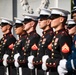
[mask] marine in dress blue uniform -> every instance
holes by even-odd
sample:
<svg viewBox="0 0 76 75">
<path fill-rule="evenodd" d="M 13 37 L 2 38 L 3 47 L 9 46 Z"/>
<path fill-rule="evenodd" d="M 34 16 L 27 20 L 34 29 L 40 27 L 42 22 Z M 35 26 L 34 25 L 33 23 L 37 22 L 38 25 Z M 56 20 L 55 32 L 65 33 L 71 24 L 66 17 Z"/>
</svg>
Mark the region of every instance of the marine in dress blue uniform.
<svg viewBox="0 0 76 75">
<path fill-rule="evenodd" d="M 34 14 L 24 14 L 24 19 L 23 23 L 24 25 L 24 29 L 27 33 L 27 38 L 26 39 L 24 48 L 26 61 L 25 65 L 28 65 L 27 61 L 28 62 L 27 60 L 29 55 L 30 56 L 33 52 L 33 54 L 36 54 L 37 50 L 36 51 L 35 47 L 38 43 L 40 38 L 40 36 L 36 31 L 36 27 L 38 22 L 37 18 L 38 16 Z M 25 68 L 23 66 L 24 71 L 24 75 L 25 75 L 26 72 L 26 75 L 32 75 L 30 74 L 35 75 L 35 74 L 34 70 L 35 72 L 34 68 L 33 70 L 30 70 L 28 67 L 28 71 L 25 71 Z"/>
<path fill-rule="evenodd" d="M 46 54 L 47 51 L 49 54 L 50 50 L 48 50 L 48 46 L 52 40 L 52 39 L 54 35 L 53 30 L 50 26 L 51 23 L 49 18 L 51 14 L 51 11 L 48 9 L 41 9 L 41 10 L 38 22 L 39 23 L 39 27 L 43 30 L 42 35 L 39 41 L 37 47 L 36 45 L 37 48 L 37 52 L 36 54 L 35 57 L 33 53 L 31 57 L 30 55 L 28 58 L 29 60 L 28 59 L 29 64 L 30 64 L 36 68 L 37 68 L 37 75 L 44 75 L 44 71 L 42 69 L 42 56 Z M 30 67 L 31 70 L 33 68 L 29 65 L 27 65 Z M 33 60 L 32 58 L 32 56 L 33 56 L 34 56 L 33 58 Z M 32 61 L 30 60 L 31 59 L 32 59 Z"/>
<path fill-rule="evenodd" d="M 14 36 L 12 35 L 11 31 L 13 23 L 12 21 L 6 18 L 0 18 L 2 19 L 1 24 L 1 29 L 3 33 L 3 38 L 2 36 L 1 41 L 0 50 L 1 48 L 0 52 L 1 50 L 1 55 L 0 56 L 4 57 L 3 58 L 3 62 L 4 68 L 0 69 L 1 74 L 0 72 L 0 74 L 3 75 L 5 74 L 6 75 L 6 73 L 7 71 L 6 72 L 7 68 L 5 67 L 8 67 L 9 73 L 8 71 L 9 75 L 12 74 L 12 70 L 14 70 L 9 68 L 11 68 L 8 62 L 9 60 L 7 59 L 12 57 L 11 56 L 13 48 L 12 46 L 13 46 L 16 40 Z M 16 75 L 16 73 L 14 74 Z M 1 59 L 2 59 L 2 58 L 1 57 Z M 11 62 L 11 59 L 10 60 Z M 2 65 L 2 64 L 1 63 L 1 65 Z M 10 72 L 11 72 L 11 73 L 10 74 Z"/>
<path fill-rule="evenodd" d="M 43 64 L 46 69 L 48 68 L 49 70 L 49 74 L 52 75 L 59 75 L 57 71 L 57 67 L 59 63 L 60 60 L 65 58 L 66 59 L 69 57 L 67 56 L 71 53 L 71 49 L 70 46 L 71 48 L 71 43 L 72 41 L 69 34 L 68 33 L 66 29 L 65 31 L 65 25 L 67 18 L 67 17 L 69 13 L 70 12 L 62 9 L 56 8 L 51 8 L 51 18 L 50 16 L 51 20 L 51 27 L 55 29 L 54 36 L 52 40 L 52 42 L 50 42 L 49 47 L 50 52 L 51 50 L 50 56 L 46 55 L 43 56 Z"/>
<path fill-rule="evenodd" d="M 59 69 L 63 69 L 60 71 L 59 72 L 59 73 L 66 74 L 68 71 L 69 73 L 69 75 L 76 75 L 76 70 L 75 72 L 76 66 L 76 24 L 73 19 L 69 20 L 67 22 L 67 27 L 68 31 L 72 38 L 72 44 L 71 48 L 72 52 L 69 57 L 68 60 L 64 60 L 66 59 L 60 61 Z M 64 65 L 61 65 L 61 63 L 64 63 Z"/>
<path fill-rule="evenodd" d="M 24 46 L 25 44 L 24 44 L 26 40 L 27 34 L 26 31 L 23 30 L 23 19 L 20 18 L 15 18 L 15 24 L 14 24 L 14 29 L 16 34 L 18 35 L 18 40 L 15 43 L 13 47 L 12 55 L 14 56 L 14 59 L 15 61 L 14 61 L 14 64 L 16 68 L 16 75 L 19 75 L 21 71 L 23 73 L 22 71 L 22 68 L 21 68 L 22 66 L 20 65 L 20 61 L 21 61 L 21 63 L 24 63 L 25 62 L 25 58 L 24 57 L 25 55 L 24 54 L 26 53 L 24 52 Z M 18 57 L 18 54 L 19 54 L 19 57 Z M 19 63 L 16 62 L 18 61 Z M 17 59 L 18 59 L 18 60 Z M 20 59 L 20 60 L 19 60 Z M 20 66 L 19 66 L 20 65 Z M 21 70 L 20 70 L 21 69 Z"/>
</svg>

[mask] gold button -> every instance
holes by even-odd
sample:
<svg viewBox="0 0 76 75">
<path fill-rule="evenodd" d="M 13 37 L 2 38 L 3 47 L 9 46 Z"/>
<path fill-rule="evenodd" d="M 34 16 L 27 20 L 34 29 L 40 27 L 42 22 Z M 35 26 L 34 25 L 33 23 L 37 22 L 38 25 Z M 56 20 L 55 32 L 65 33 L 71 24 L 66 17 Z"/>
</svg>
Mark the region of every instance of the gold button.
<svg viewBox="0 0 76 75">
<path fill-rule="evenodd" d="M 58 32 L 55 33 L 58 34 Z"/>
<path fill-rule="evenodd" d="M 26 52 L 26 50 L 23 51 Z"/>
<path fill-rule="evenodd" d="M 43 47 L 43 46 L 42 45 L 42 47 Z"/>
<path fill-rule="evenodd" d="M 52 64 L 51 62 L 50 65 Z"/>
<path fill-rule="evenodd" d="M 52 50 L 53 52 L 53 49 Z"/>
<path fill-rule="evenodd" d="M 4 42 L 3 44 L 5 44 Z"/>
<path fill-rule="evenodd" d="M 51 54 L 54 55 L 54 53 Z"/>
<path fill-rule="evenodd" d="M 51 57 L 52 59 L 54 58 L 52 57 Z"/>
<path fill-rule="evenodd" d="M 38 50 L 40 50 L 39 47 Z"/>
<path fill-rule="evenodd" d="M 54 43 L 54 40 L 52 40 L 52 43 Z"/>
<path fill-rule="evenodd" d="M 42 62 L 41 59 L 40 62 Z"/>
<path fill-rule="evenodd" d="M 48 65 L 48 63 L 45 64 Z"/>
<path fill-rule="evenodd" d="M 36 61 L 37 63 L 39 62 L 37 61 Z"/>
<path fill-rule="evenodd" d="M 39 53 L 36 54 L 39 55 Z"/>
<path fill-rule="evenodd" d="M 21 60 L 20 61 L 21 63 Z"/>
<path fill-rule="evenodd" d="M 56 46 L 57 44 L 55 41 L 54 45 Z"/>
<path fill-rule="evenodd" d="M 55 63 L 52 64 L 55 65 Z"/>
<path fill-rule="evenodd" d="M 26 55 L 26 53 L 23 54 Z"/>
<path fill-rule="evenodd" d="M 56 36 L 53 37 L 56 38 Z"/>
</svg>

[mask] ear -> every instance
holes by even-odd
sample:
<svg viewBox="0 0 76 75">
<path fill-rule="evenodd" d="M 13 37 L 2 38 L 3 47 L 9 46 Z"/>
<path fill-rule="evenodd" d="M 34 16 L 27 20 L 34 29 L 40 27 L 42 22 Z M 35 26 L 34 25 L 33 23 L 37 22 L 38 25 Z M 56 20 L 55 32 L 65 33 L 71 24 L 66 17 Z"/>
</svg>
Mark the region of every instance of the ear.
<svg viewBox="0 0 76 75">
<path fill-rule="evenodd" d="M 64 20 L 64 18 L 62 17 L 60 17 L 60 22 L 63 22 Z"/>
<path fill-rule="evenodd" d="M 47 21 L 47 25 L 48 25 L 52 22 L 51 21 L 49 18 Z"/>
<path fill-rule="evenodd" d="M 9 30 L 11 26 L 9 25 L 7 25 L 7 29 Z"/>
<path fill-rule="evenodd" d="M 36 22 L 31 21 L 31 26 L 33 27 L 35 23 Z"/>
</svg>

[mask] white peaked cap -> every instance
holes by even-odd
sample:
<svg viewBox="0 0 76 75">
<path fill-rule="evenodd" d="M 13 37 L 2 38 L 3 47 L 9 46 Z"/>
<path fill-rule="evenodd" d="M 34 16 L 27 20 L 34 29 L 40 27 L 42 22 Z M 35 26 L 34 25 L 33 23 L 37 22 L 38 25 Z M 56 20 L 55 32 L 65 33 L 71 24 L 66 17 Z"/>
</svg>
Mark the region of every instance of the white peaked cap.
<svg viewBox="0 0 76 75">
<path fill-rule="evenodd" d="M 69 19 L 71 20 L 67 20 L 67 24 L 76 24 L 73 19 Z"/>
<path fill-rule="evenodd" d="M 76 6 L 74 6 L 73 9 L 76 9 Z"/>
<path fill-rule="evenodd" d="M 1 18 L 1 23 L 7 23 L 11 25 L 13 24 L 13 21 L 10 20 L 6 18 L 1 17 L 0 20 Z"/>
<path fill-rule="evenodd" d="M 51 12 L 51 14 L 57 14 L 62 16 L 66 16 L 67 18 L 68 14 L 70 14 L 70 12 L 66 10 L 58 8 L 50 8 Z"/>
<path fill-rule="evenodd" d="M 24 15 L 23 13 L 24 19 L 28 19 L 37 20 L 38 16 L 39 15 L 32 14 L 28 14 L 24 13 Z"/>
<path fill-rule="evenodd" d="M 41 15 L 46 15 L 50 16 L 51 14 L 51 10 L 47 9 L 41 9 L 40 14 Z"/>
<path fill-rule="evenodd" d="M 20 18 L 16 18 L 15 16 L 14 20 L 15 18 L 15 23 L 22 23 L 23 21 L 24 20 Z"/>
<path fill-rule="evenodd" d="M 72 14 L 74 11 L 76 14 L 76 6 L 74 6 L 72 10 Z"/>
</svg>

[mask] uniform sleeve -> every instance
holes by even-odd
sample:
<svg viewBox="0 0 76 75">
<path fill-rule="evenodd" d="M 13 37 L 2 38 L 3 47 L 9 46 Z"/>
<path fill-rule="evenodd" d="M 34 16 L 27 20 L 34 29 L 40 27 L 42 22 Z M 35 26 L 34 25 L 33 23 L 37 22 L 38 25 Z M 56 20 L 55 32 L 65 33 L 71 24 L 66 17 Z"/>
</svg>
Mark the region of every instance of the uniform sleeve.
<svg viewBox="0 0 76 75">
<path fill-rule="evenodd" d="M 48 44 L 49 46 L 50 42 L 52 42 L 53 35 L 50 36 L 50 34 L 45 38 L 43 40 L 47 39 L 46 40 L 46 41 L 41 42 L 39 48 L 38 52 L 37 50 L 37 55 L 34 59 L 34 61 L 33 59 L 34 64 L 42 64 L 42 56 L 46 55 L 45 54 L 50 56 L 51 51 L 48 49 Z"/>
<path fill-rule="evenodd" d="M 10 55 L 13 49 L 14 44 L 16 41 L 17 40 L 13 37 L 8 39 L 7 40 L 5 44 L 5 48 L 8 50 L 5 50 L 6 53 Z"/>
<path fill-rule="evenodd" d="M 48 66 L 53 67 L 57 67 L 59 63 L 59 62 L 61 59 L 62 58 L 68 59 L 69 54 L 70 56 L 71 50 L 71 44 L 72 42 L 70 37 L 65 35 L 60 38 L 58 43 L 59 45 L 60 57 L 59 54 L 55 55 L 59 57 L 55 58 L 51 59 L 52 58 L 47 59 L 46 64 Z"/>
<path fill-rule="evenodd" d="M 31 41 L 31 45 L 30 43 L 31 49 L 31 55 L 37 56 L 35 55 L 37 55 L 38 45 L 38 44 L 40 37 L 34 37 Z"/>
<path fill-rule="evenodd" d="M 71 50 L 72 48 L 72 52 L 69 57 L 67 61 L 67 62 L 66 66 L 67 70 L 71 72 L 71 71 L 76 70 L 76 51 L 75 42 L 76 41 L 76 39 L 74 39 L 76 38 L 72 39 L 75 40 L 74 42 L 73 40 L 73 42 L 72 45 Z"/>
<path fill-rule="evenodd" d="M 63 58 L 67 59 L 71 52 L 71 46 L 72 42 L 71 38 L 65 35 L 66 36 L 62 36 L 59 41 L 60 46 L 60 50 L 62 57 Z"/>
</svg>

